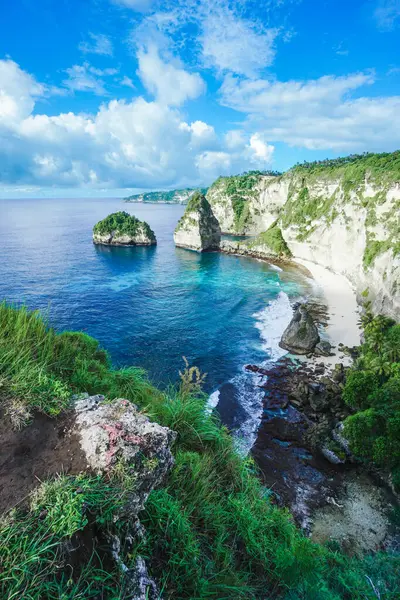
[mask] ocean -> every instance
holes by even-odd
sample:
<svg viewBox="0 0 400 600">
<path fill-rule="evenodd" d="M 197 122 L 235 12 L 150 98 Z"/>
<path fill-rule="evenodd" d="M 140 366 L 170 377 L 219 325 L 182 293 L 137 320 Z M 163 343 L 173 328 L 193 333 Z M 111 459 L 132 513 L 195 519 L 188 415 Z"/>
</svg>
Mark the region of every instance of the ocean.
<svg viewBox="0 0 400 600">
<path fill-rule="evenodd" d="M 257 377 L 244 371 L 247 363 L 263 364 L 274 360 L 283 354 L 277 343 L 292 314 L 291 303 L 309 293 L 310 281 L 294 269 L 281 269 L 261 261 L 217 253 L 198 253 L 174 247 L 173 230 L 184 209 L 181 205 L 125 204 L 119 199 L 16 199 L 0 201 L 1 260 L 0 265 L 0 299 L 42 310 L 51 325 L 60 330 L 81 330 L 97 338 L 110 355 L 114 366 L 134 365 L 144 368 L 153 382 L 162 387 L 175 383 L 183 366 L 183 357 L 206 373 L 205 390 L 210 396 L 209 407 L 218 405 L 221 389 L 225 390 L 223 418 L 248 447 L 251 443 L 262 406 L 262 396 L 257 387 Z M 116 248 L 92 245 L 92 226 L 110 213 L 123 209 L 148 222 L 157 235 L 158 247 Z"/>
</svg>

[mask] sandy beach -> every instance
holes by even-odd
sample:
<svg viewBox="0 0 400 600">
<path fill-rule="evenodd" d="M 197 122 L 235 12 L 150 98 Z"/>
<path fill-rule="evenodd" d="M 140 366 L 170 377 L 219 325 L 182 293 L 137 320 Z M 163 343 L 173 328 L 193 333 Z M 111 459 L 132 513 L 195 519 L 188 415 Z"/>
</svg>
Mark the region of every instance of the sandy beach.
<svg viewBox="0 0 400 600">
<path fill-rule="evenodd" d="M 340 274 L 336 274 L 321 266 L 309 261 L 301 259 L 296 259 L 297 263 L 307 268 L 310 272 L 313 278 L 312 282 L 316 293 L 327 305 L 329 317 L 328 325 L 322 332 L 323 337 L 329 341 L 335 347 L 333 351 L 336 356 L 328 357 L 318 357 L 315 361 L 328 363 L 342 362 L 346 364 L 350 362 L 349 357 L 340 352 L 338 348 L 339 343 L 351 347 L 360 344 L 360 340 L 361 332 L 358 325 L 359 317 L 361 309 L 357 302 L 355 293 L 347 279 Z"/>
</svg>

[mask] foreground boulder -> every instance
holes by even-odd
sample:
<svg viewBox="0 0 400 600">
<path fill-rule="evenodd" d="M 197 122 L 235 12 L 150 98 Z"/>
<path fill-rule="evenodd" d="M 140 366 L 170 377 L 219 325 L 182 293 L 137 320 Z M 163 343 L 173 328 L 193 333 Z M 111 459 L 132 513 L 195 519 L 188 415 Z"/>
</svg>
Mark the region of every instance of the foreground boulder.
<svg viewBox="0 0 400 600">
<path fill-rule="evenodd" d="M 190 200 L 184 214 L 178 223 L 174 233 L 174 241 L 176 246 L 182 247 L 202 252 L 202 251 L 219 250 L 221 239 L 221 232 L 219 224 L 211 209 L 209 204 L 204 195 L 197 191 Z"/>
<path fill-rule="evenodd" d="M 109 471 L 119 463 L 129 470 L 129 474 L 134 476 L 135 486 L 129 499 L 129 513 L 131 518 L 137 515 L 142 509 L 149 494 L 153 489 L 161 484 L 174 462 L 170 447 L 176 437 L 176 433 L 169 429 L 151 421 L 138 411 L 137 407 L 127 400 L 121 398 L 106 403 L 103 396 L 89 396 L 77 401 L 75 405 L 75 432 L 80 436 L 80 445 L 86 456 L 87 463 L 95 472 L 102 473 Z"/>
<path fill-rule="evenodd" d="M 154 245 L 157 243 L 155 234 L 146 222 L 140 220 L 126 212 L 121 211 L 112 214 L 97 223 L 93 229 L 93 241 L 95 244 L 123 246 L 150 245 Z"/>
<path fill-rule="evenodd" d="M 283 334 L 279 344 L 281 348 L 285 349 L 294 354 L 308 354 L 313 351 L 320 340 L 318 330 L 305 305 L 300 305 L 297 309 L 291 321 Z"/>
</svg>

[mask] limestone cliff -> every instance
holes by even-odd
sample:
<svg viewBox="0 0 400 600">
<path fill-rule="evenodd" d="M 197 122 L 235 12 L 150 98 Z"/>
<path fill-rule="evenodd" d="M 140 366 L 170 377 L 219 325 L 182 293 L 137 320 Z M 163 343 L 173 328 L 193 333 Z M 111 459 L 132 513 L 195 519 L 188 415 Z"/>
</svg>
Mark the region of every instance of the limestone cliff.
<svg viewBox="0 0 400 600">
<path fill-rule="evenodd" d="M 276 223 L 273 223 L 268 230 L 260 234 L 251 240 L 245 241 L 222 240 L 220 248 L 223 252 L 247 256 L 281 262 L 291 258 L 292 254 L 283 237 L 281 230 Z"/>
<path fill-rule="evenodd" d="M 374 312 L 381 312 L 399 320 L 400 312 L 400 152 L 389 154 L 353 156 L 347 158 L 299 165 L 281 176 L 247 175 L 238 177 L 220 178 L 208 191 L 207 198 L 225 233 L 260 234 L 275 220 L 280 228 L 284 239 L 294 259 L 299 258 L 309 260 L 345 276 L 357 291 L 359 300 L 370 299 Z"/>
<path fill-rule="evenodd" d="M 174 242 L 178 246 L 202 252 L 202 251 L 215 250 L 219 249 L 221 238 L 221 232 L 218 221 L 215 217 L 205 196 L 198 192 L 196 192 L 189 201 L 185 213 L 179 221 L 174 233 Z"/>
<path fill-rule="evenodd" d="M 118 212 L 110 215 L 95 225 L 93 229 L 93 242 L 96 244 L 125 246 L 148 245 L 153 245 L 157 244 L 155 235 L 147 223 L 139 220 L 135 217 L 126 212 Z"/>
</svg>

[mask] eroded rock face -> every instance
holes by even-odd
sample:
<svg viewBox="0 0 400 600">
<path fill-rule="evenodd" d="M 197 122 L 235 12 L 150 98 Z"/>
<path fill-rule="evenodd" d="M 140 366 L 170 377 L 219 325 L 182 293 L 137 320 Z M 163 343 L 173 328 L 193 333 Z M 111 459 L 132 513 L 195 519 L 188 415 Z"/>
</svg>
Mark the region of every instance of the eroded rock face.
<svg viewBox="0 0 400 600">
<path fill-rule="evenodd" d="M 294 354 L 308 354 L 313 351 L 320 340 L 318 330 L 305 305 L 300 305 L 297 309 L 290 323 L 283 334 L 279 346 Z"/>
<path fill-rule="evenodd" d="M 212 211 L 210 206 L 205 196 L 198 192 L 193 195 L 188 204 L 185 213 L 178 223 L 174 233 L 174 241 L 176 246 L 182 247 L 201 252 L 219 249 L 221 240 L 221 230 L 218 222 Z"/>
<path fill-rule="evenodd" d="M 320 175 L 306 169 L 292 169 L 280 177 L 260 176 L 248 176 L 248 185 L 239 188 L 244 176 L 219 178 L 208 190 L 207 199 L 224 233 L 257 235 L 269 228 L 273 223 L 277 222 L 294 259 L 307 260 L 346 277 L 356 292 L 360 303 L 367 297 L 375 314 L 382 313 L 398 321 L 400 317 L 400 254 L 398 250 L 400 184 L 389 164 L 381 175 L 372 174 L 367 167 L 362 167 L 362 159 L 359 166 L 365 169 L 365 177 L 354 183 L 344 167 L 333 172 L 321 170 Z M 235 188 L 244 202 L 240 215 L 235 210 Z M 238 247 L 235 252 L 241 254 L 244 248 Z"/>
<path fill-rule="evenodd" d="M 151 421 L 138 411 L 137 407 L 127 400 L 123 399 L 117 399 L 106 403 L 103 396 L 90 396 L 77 401 L 75 405 L 76 418 L 75 423 L 75 429 L 79 436 L 82 449 L 85 453 L 88 464 L 94 471 L 101 473 L 109 471 L 120 461 L 128 467 L 135 480 L 135 487 L 129 500 L 129 512 L 131 517 L 137 515 L 143 507 L 150 492 L 161 483 L 173 464 L 173 458 L 170 447 L 176 437 L 176 433 L 169 429 Z"/>
</svg>

